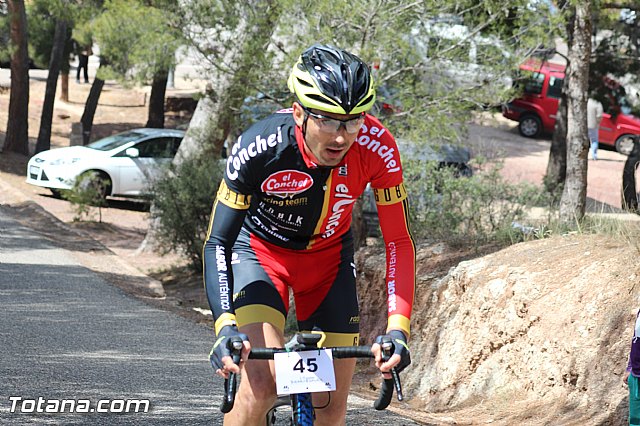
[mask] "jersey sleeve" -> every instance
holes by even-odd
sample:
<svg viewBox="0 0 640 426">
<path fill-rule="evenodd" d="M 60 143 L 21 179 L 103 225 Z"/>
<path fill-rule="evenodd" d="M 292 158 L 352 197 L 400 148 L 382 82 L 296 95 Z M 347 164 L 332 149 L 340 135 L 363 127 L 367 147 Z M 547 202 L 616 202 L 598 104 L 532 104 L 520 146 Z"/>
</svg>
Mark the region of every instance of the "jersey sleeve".
<svg viewBox="0 0 640 426">
<path fill-rule="evenodd" d="M 379 221 L 386 250 L 386 275 L 388 318 L 387 331 L 394 329 L 401 330 L 409 337 L 410 333 L 410 322 L 415 290 L 415 246 L 410 231 L 407 191 L 404 185 L 400 155 L 394 137 L 372 116 L 365 124 L 365 131 L 359 137 L 358 141 L 363 147 L 378 155 L 373 155 L 371 186 L 373 190 L 378 212 Z"/>
<path fill-rule="evenodd" d="M 388 315 L 388 321 L 387 330 L 400 329 L 409 337 L 410 333 L 410 319 L 414 300 L 415 282 L 415 245 L 410 232 L 408 202 L 403 183 L 393 188 L 373 189 L 377 199 L 385 200 L 384 195 L 379 194 L 385 192 L 393 194 L 390 201 L 377 202 L 378 216 L 386 251 L 387 272 L 386 276 Z"/>
<path fill-rule="evenodd" d="M 251 196 L 238 193 L 228 187 L 227 183 L 223 179 L 214 202 L 203 250 L 203 275 L 206 294 L 215 322 L 215 331 L 217 335 L 223 326 L 230 325 L 235 325 L 235 312 L 233 306 L 233 275 L 231 265 L 232 248 L 243 224 L 250 201 Z"/>
<path fill-rule="evenodd" d="M 224 177 L 214 202 L 205 244 L 203 250 L 203 273 L 208 301 L 214 317 L 216 335 L 224 325 L 235 324 L 235 312 L 233 306 L 234 280 L 231 265 L 232 248 L 242 227 L 251 203 L 251 196 L 260 192 L 260 188 L 266 166 L 274 157 L 273 152 L 290 137 L 288 121 L 292 121 L 291 114 L 274 114 L 270 118 L 257 122 L 241 135 L 231 149 L 225 164 Z"/>
</svg>

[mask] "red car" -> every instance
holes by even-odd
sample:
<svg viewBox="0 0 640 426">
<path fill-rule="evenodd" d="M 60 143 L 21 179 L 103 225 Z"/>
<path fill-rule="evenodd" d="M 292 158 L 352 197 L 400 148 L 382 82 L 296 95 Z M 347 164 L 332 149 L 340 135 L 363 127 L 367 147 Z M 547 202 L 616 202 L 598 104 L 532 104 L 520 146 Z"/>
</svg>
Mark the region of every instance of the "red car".
<svg viewBox="0 0 640 426">
<path fill-rule="evenodd" d="M 519 133 L 526 137 L 536 137 L 543 133 L 550 133 L 554 131 L 558 106 L 565 74 L 565 65 L 531 60 L 521 65 L 521 69 L 530 73 L 530 77 L 526 81 L 522 97 L 513 100 L 502 108 L 503 117 L 519 122 Z M 629 155 L 633 147 L 633 135 L 640 135 L 640 119 L 632 115 L 623 113 L 628 110 L 624 96 L 624 90 L 619 84 L 612 80 L 606 78 L 605 85 L 609 90 L 609 109 L 606 105 L 599 131 L 599 144 L 611 146 L 624 155 Z"/>
</svg>

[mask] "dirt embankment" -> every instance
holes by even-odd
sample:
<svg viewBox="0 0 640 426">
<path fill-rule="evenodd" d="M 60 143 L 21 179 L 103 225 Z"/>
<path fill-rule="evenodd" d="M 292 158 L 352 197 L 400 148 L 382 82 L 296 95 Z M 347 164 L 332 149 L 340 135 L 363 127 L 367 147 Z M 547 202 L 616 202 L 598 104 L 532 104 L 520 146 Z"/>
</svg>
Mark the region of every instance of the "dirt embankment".
<svg viewBox="0 0 640 426">
<path fill-rule="evenodd" d="M 628 409 L 627 390 L 621 378 L 625 370 L 635 314 L 640 306 L 640 248 L 629 243 L 600 236 L 572 235 L 522 243 L 479 257 L 459 262 L 443 245 L 422 246 L 419 251 L 418 276 L 412 326 L 412 366 L 405 375 L 405 388 L 412 407 L 431 413 L 421 416 L 426 421 L 441 424 L 521 424 L 530 425 L 553 424 L 607 425 L 625 424 Z M 360 285 L 364 293 L 362 322 L 384 325 L 385 298 L 383 276 L 384 254 L 371 252 L 360 253 Z"/>
</svg>

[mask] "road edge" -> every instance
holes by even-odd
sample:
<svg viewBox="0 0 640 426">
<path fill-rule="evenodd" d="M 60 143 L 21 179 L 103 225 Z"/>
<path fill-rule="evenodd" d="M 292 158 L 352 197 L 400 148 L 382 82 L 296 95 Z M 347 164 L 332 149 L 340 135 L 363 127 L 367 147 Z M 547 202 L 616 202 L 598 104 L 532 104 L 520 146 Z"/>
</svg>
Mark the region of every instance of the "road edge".
<svg viewBox="0 0 640 426">
<path fill-rule="evenodd" d="M 166 294 L 161 282 L 146 275 L 136 268 L 128 263 L 107 247 L 87 234 L 68 226 L 33 200 L 31 200 L 9 184 L 0 179 L 0 205 L 6 207 L 11 217 L 22 225 L 33 230 L 57 247 L 64 249 L 83 266 L 99 275 L 109 283 L 136 297 L 151 298 L 164 298 Z M 33 218 L 37 217 L 41 220 L 37 221 Z"/>
</svg>

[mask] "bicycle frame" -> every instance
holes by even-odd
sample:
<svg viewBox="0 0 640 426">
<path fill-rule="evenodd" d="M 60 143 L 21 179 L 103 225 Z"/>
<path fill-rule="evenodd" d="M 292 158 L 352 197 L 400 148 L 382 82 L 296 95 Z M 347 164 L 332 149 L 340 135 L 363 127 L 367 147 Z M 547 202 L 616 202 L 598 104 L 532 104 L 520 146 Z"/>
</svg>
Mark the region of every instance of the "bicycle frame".
<svg viewBox="0 0 640 426">
<path fill-rule="evenodd" d="M 322 335 L 309 333 L 296 333 L 284 348 L 256 348 L 251 351 L 249 359 L 273 360 L 276 353 L 311 350 L 319 349 L 317 345 Z M 310 393 L 291 394 L 292 418 L 292 425 L 303 426 L 312 426 L 315 416 Z M 397 397 L 400 402 L 403 398 L 400 380 L 395 367 L 392 371 L 392 378 L 383 381 L 378 399 L 374 403 L 375 410 L 384 410 L 390 403 L 394 388 L 396 389 Z M 352 346 L 350 347 L 339 347 L 323 348 L 331 350 L 334 358 L 373 358 L 374 356 L 371 350 L 371 346 Z M 225 381 L 225 394 L 221 408 L 222 413 L 228 413 L 234 406 L 237 377 L 232 373 Z M 242 346 L 242 342 L 233 341 L 229 343 L 233 354 L 234 362 L 238 363 Z M 388 359 L 393 351 L 393 342 L 384 340 L 382 343 L 384 359 Z M 270 413 L 278 406 L 282 406 L 282 403 L 276 402 Z M 267 422 L 270 422 L 270 414 L 267 414 Z"/>
</svg>

